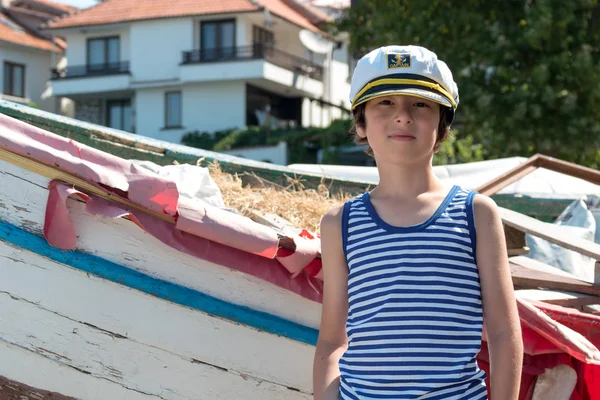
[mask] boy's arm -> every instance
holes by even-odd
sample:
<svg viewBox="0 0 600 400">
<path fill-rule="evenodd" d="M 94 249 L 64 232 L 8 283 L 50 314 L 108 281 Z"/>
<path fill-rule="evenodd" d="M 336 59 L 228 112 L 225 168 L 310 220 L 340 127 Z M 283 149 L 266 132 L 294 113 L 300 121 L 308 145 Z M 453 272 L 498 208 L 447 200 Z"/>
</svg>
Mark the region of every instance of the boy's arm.
<svg viewBox="0 0 600 400">
<path fill-rule="evenodd" d="M 476 228 L 476 253 L 481 285 L 484 316 L 490 360 L 491 386 L 490 398 L 497 399 L 515 400 L 518 398 L 522 366 L 523 348 L 521 329 L 510 271 L 502 222 L 496 205 L 493 200 L 486 196 L 476 195 L 474 199 L 474 216 Z"/>
<path fill-rule="evenodd" d="M 313 378 L 314 400 L 322 400 L 339 399 L 339 379 L 340 373 L 338 363 L 340 358 L 347 347 L 347 336 L 345 328 L 348 311 L 347 286 L 348 271 L 342 245 L 342 236 L 341 231 L 343 206 L 331 210 L 322 218 L 320 231 L 321 237 L 321 251 L 324 285 L 321 323 L 314 361 L 313 370 Z"/>
</svg>

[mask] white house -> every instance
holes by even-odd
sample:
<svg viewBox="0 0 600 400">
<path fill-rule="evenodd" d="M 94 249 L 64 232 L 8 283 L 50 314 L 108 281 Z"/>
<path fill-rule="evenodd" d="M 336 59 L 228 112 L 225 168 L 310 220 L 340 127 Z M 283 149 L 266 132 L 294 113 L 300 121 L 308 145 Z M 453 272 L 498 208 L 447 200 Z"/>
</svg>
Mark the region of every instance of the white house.
<svg viewBox="0 0 600 400">
<path fill-rule="evenodd" d="M 67 113 L 68 102 L 64 102 L 58 97 L 50 97 L 48 89 L 48 82 L 51 76 L 50 70 L 58 65 L 63 57 L 66 46 L 65 42 L 59 38 L 54 38 L 39 30 L 40 25 L 52 19 L 72 13 L 77 9 L 47 0 L 0 0 L 0 68 L 2 68 L 2 80 L 0 80 L 0 98 L 23 104 L 34 105 L 44 110 L 57 113 Z"/>
<path fill-rule="evenodd" d="M 47 25 L 47 31 L 66 38 L 68 67 L 53 71 L 52 94 L 74 100 L 76 118 L 171 142 L 178 142 L 185 133 L 193 131 L 208 132 L 251 125 L 264 125 L 268 117 L 271 126 L 324 126 L 348 111 L 349 73 L 346 43 L 327 38 L 333 44 L 330 55 L 312 53 L 303 44 L 317 42 L 313 47 L 329 43 L 317 37 L 328 37 L 318 26 L 330 18 L 315 8 L 292 0 L 200 0 L 194 1 L 150 0 L 107 0 L 95 6 Z"/>
</svg>

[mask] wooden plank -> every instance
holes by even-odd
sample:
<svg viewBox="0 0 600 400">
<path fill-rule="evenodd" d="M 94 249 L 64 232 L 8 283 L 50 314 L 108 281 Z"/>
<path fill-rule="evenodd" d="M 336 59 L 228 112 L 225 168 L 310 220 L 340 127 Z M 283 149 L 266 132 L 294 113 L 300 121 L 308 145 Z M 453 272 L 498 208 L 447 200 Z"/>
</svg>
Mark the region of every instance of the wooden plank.
<svg viewBox="0 0 600 400">
<path fill-rule="evenodd" d="M 108 281 L 50 260 L 35 253 L 10 246 L 0 241 L 0 303 L 7 304 L 0 316 L 0 342 L 12 329 L 39 315 L 47 333 L 60 332 L 61 325 L 44 324 L 43 315 L 59 316 L 100 333 L 109 340 L 131 342 L 162 351 L 192 363 L 197 363 L 245 375 L 255 381 L 267 381 L 283 387 L 290 387 L 309 394 L 312 389 L 310 370 L 314 353 L 314 346 L 302 343 L 169 302 L 113 282 Z M 9 322 L 1 323 L 12 317 L 9 312 L 11 302 L 33 306 Z M 48 346 L 67 345 L 65 340 L 74 335 L 67 335 L 63 338 L 57 335 L 54 339 L 46 341 Z M 94 359 L 94 351 L 92 347 L 88 351 L 90 359 Z M 22 331 L 33 331 L 39 328 L 31 327 Z M 38 346 L 57 352 L 53 347 Z M 145 364 L 141 362 L 137 368 L 144 368 Z M 11 378 L 33 385 L 16 377 Z M 31 333 L 39 339 L 43 337 L 38 334 Z M 22 336 L 13 332 L 16 338 Z M 113 347 L 114 352 L 122 350 Z M 124 359 L 117 363 L 123 365 Z"/>
<path fill-rule="evenodd" d="M 527 243 L 526 242 L 525 233 L 506 224 L 503 224 L 507 249 L 511 250 L 512 249 L 518 249 L 520 250 L 526 247 Z"/>
<path fill-rule="evenodd" d="M 600 304 L 600 297 L 578 293 L 553 290 L 527 289 L 515 289 L 515 295 L 520 298 L 544 302 L 546 303 L 558 305 L 566 307 L 571 307 L 580 309 L 584 306 L 596 304 Z"/>
<path fill-rule="evenodd" d="M 9 379 L 51 392 L 55 392 L 81 400 L 106 400 L 110 399 L 145 400 L 158 400 L 159 398 L 132 390 L 112 381 L 102 380 L 77 370 L 65 364 L 40 356 L 36 353 L 18 346 L 0 340 L 0 375 L 4 376 Z M 8 398 L 8 400 L 24 400 L 18 398 Z"/>
<path fill-rule="evenodd" d="M 490 196 L 497 193 L 504 188 L 515 182 L 539 168 L 544 168 L 549 170 L 585 180 L 594 184 L 600 185 L 600 171 L 573 163 L 558 159 L 540 154 L 536 154 L 528 159 L 522 164 L 512 169 L 477 188 L 477 192 Z"/>
<path fill-rule="evenodd" d="M 555 275 L 575 279 L 579 281 L 581 280 L 576 276 L 568 272 L 564 271 L 560 269 L 544 263 L 535 259 L 523 256 L 517 256 L 508 258 L 510 262 L 526 267 L 531 270 L 549 273 Z"/>
<path fill-rule="evenodd" d="M 540 167 L 588 181 L 594 184 L 600 185 L 600 171 L 573 163 L 547 156 L 543 155 L 538 155 L 537 165 Z"/>
<path fill-rule="evenodd" d="M 536 270 L 525 265 L 518 264 L 511 260 L 509 260 L 513 284 L 518 287 L 531 288 L 543 288 L 567 291 L 600 296 L 600 287 L 577 279 L 557 274 Z"/>
<path fill-rule="evenodd" d="M 600 304 L 600 297 L 596 296 L 587 296 L 585 297 L 577 297 L 569 299 L 554 299 L 544 300 L 544 302 L 565 307 L 580 308 L 591 305 L 596 305 Z"/>
<path fill-rule="evenodd" d="M 518 230 L 546 240 L 549 242 L 556 244 L 565 248 L 590 257 L 596 260 L 600 260 L 600 245 L 588 240 L 574 239 L 567 234 L 561 231 L 559 227 L 548 223 L 544 223 L 532 218 L 505 208 L 499 207 L 500 213 L 503 223 Z"/>
<path fill-rule="evenodd" d="M 516 256 L 524 255 L 529 253 L 530 251 L 531 250 L 527 247 L 523 247 L 523 248 L 512 249 L 508 249 L 507 252 L 509 257 Z"/>
<path fill-rule="evenodd" d="M 533 160 L 529 159 L 524 163 L 510 170 L 489 182 L 488 182 L 476 189 L 480 193 L 487 196 L 491 196 L 497 193 L 501 190 L 536 170 L 538 167 L 532 164 Z"/>
<path fill-rule="evenodd" d="M 96 379 L 113 382 L 138 393 L 166 400 L 179 400 L 200 399 L 222 400 L 237 398 L 242 394 L 245 400 L 276 400 L 280 399 L 309 400 L 312 396 L 230 369 L 224 369 L 186 357 L 179 356 L 158 348 L 126 338 L 116 337 L 102 330 L 48 311 L 30 302 L 4 294 L 0 296 L 0 325 L 2 329 L 1 338 L 3 342 L 18 346 L 43 358 L 64 364 Z M 90 399 L 108 399 L 103 393 L 89 393 L 86 397 Z M 214 335 L 213 344 L 219 344 L 219 335 Z M 20 371 L 24 379 L 31 371 Z M 69 388 L 70 381 L 63 381 L 64 388 Z M 37 374 L 45 374 L 44 370 L 35 369 Z"/>
</svg>

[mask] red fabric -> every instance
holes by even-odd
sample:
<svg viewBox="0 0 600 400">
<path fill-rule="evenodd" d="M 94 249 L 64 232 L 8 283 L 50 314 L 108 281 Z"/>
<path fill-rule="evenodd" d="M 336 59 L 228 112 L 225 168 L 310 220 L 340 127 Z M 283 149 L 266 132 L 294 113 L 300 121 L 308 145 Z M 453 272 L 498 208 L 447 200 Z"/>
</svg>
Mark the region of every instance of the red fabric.
<svg viewBox="0 0 600 400">
<path fill-rule="evenodd" d="M 238 216 L 232 218 L 233 213 L 214 207 L 200 207 L 194 203 L 189 204 L 187 199 L 181 198 L 178 207 L 178 218 L 175 226 L 178 230 L 238 249 L 248 253 L 259 255 L 271 259 L 275 257 L 277 253 L 279 241 L 277 233 L 271 228 L 258 224 L 248 218 Z"/>
<path fill-rule="evenodd" d="M 93 215 L 97 215 L 108 218 L 119 218 L 126 217 L 141 228 L 165 244 L 185 253 L 256 277 L 302 296 L 316 302 L 322 302 L 322 289 L 321 282 L 304 274 L 296 279 L 291 279 L 289 272 L 284 269 L 278 261 L 259 256 L 212 241 L 180 230 L 169 222 L 160 220 L 140 211 L 129 210 L 119 205 L 95 196 L 88 196 L 65 185 L 57 182 L 52 182 L 46 217 L 53 220 L 45 224 L 44 231 L 48 230 L 47 239 L 51 245 L 60 245 L 67 250 L 75 248 L 75 233 L 66 204 L 67 196 L 77 194 L 86 200 L 86 211 Z"/>
<path fill-rule="evenodd" d="M 68 212 L 66 205 L 67 198 L 72 195 L 76 195 L 85 200 L 89 200 L 89 196 L 66 185 L 53 181 L 49 184 L 49 196 L 46 207 L 44 226 L 43 230 L 45 239 L 52 246 L 64 250 L 70 250 L 75 248 L 76 237 L 76 233 Z"/>
<path fill-rule="evenodd" d="M 600 400 L 600 362 L 598 357 L 600 353 L 590 339 L 597 340 L 598 336 L 597 324 L 600 319 L 598 316 L 585 314 L 575 310 L 534 301 L 518 299 L 518 307 L 523 335 L 524 355 L 519 400 L 531 400 L 537 376 L 544 372 L 546 368 L 552 368 L 561 364 L 568 365 L 576 371 L 578 380 L 570 400 Z M 484 340 L 477 359 L 481 369 L 485 370 L 488 375 L 486 384 L 490 393 L 490 368 L 487 344 Z M 493 400 L 490 394 L 489 399 Z"/>
</svg>

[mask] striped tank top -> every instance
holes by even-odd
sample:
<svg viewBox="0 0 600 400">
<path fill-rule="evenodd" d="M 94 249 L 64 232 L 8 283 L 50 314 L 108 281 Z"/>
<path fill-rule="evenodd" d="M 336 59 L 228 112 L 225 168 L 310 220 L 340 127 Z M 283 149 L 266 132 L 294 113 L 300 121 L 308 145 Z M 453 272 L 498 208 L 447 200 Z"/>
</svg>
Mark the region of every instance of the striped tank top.
<svg viewBox="0 0 600 400">
<path fill-rule="evenodd" d="M 426 221 L 420 224 L 406 227 L 391 226 L 379 217 L 370 201 L 369 193 L 365 193 L 345 203 L 343 211 L 343 247 L 349 270 L 348 281 L 348 317 L 346 327 L 349 346 L 339 361 L 341 399 L 413 399 L 476 400 L 487 399 L 484 371 L 478 368 L 476 358 L 481 346 L 483 318 L 479 277 L 475 257 L 475 231 L 473 215 L 473 192 L 454 186 L 436 212 Z"/>
</svg>

